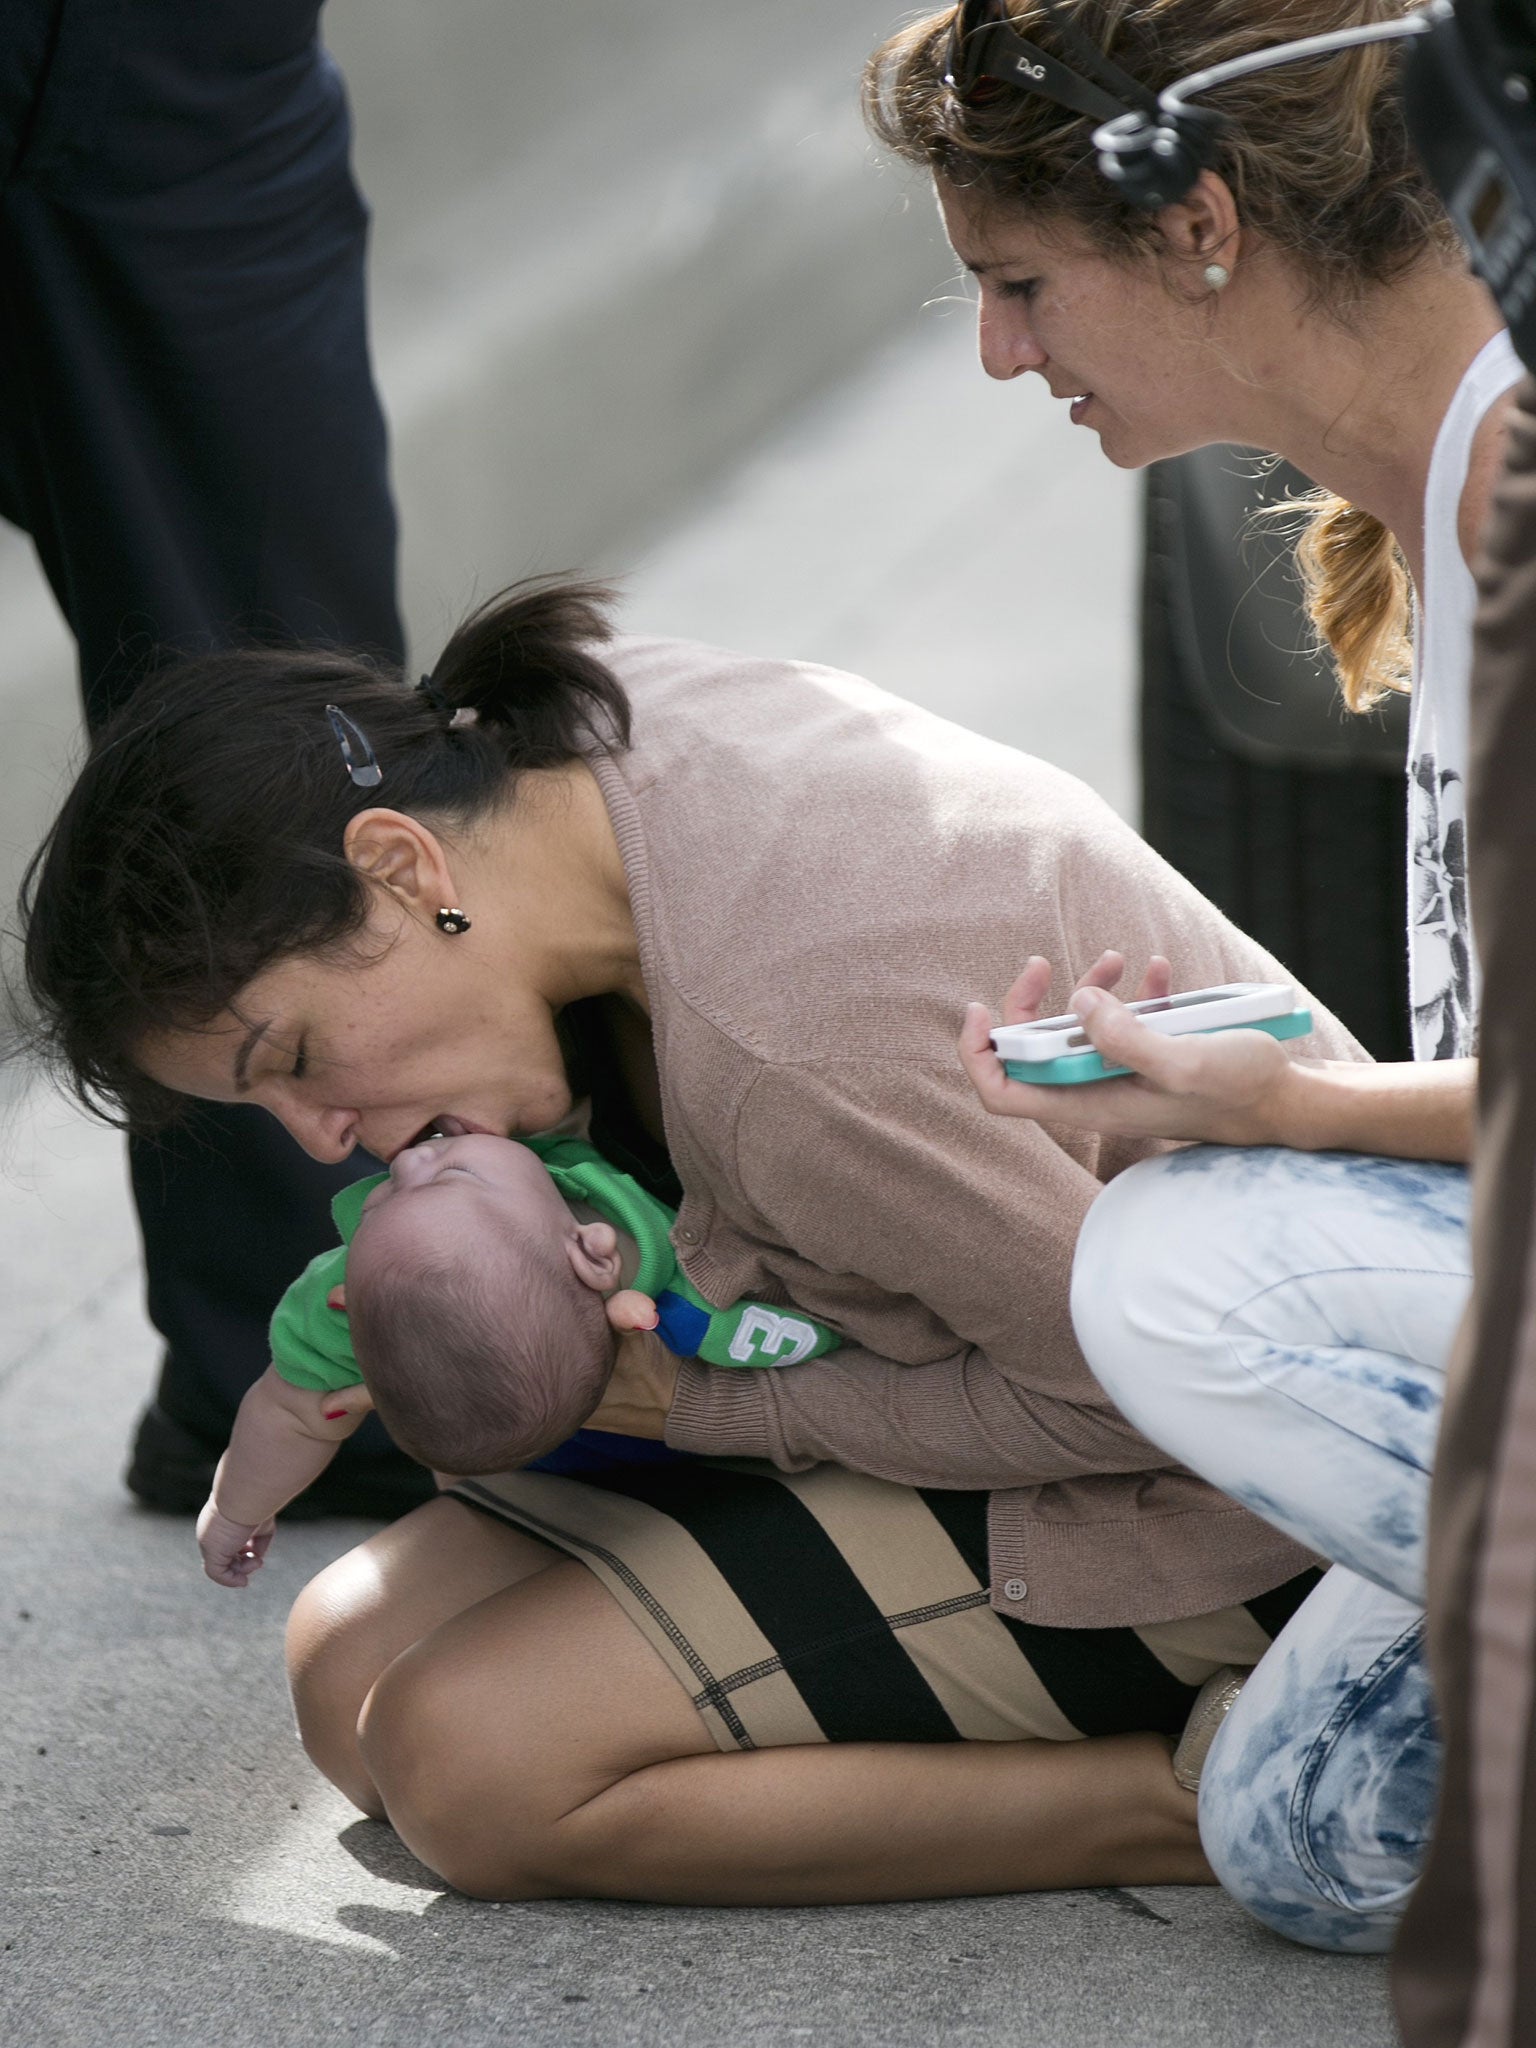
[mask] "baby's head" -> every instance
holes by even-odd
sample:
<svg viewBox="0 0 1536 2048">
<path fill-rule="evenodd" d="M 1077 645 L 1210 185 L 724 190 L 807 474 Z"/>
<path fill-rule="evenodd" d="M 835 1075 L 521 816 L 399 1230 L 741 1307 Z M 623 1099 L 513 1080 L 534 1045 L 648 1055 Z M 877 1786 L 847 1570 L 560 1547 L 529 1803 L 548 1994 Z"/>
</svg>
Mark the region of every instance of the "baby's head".
<svg viewBox="0 0 1536 2048">
<path fill-rule="evenodd" d="M 612 1369 L 615 1344 L 602 1297 L 620 1284 L 617 1239 L 610 1225 L 577 1221 L 535 1153 L 515 1141 L 472 1134 L 426 1142 L 397 1156 L 387 1180 L 368 1197 L 347 1258 L 346 1305 L 357 1362 L 379 1413 L 400 1446 L 433 1469 L 461 1474 L 511 1469 L 539 1457 L 573 1434 L 596 1406 Z"/>
</svg>

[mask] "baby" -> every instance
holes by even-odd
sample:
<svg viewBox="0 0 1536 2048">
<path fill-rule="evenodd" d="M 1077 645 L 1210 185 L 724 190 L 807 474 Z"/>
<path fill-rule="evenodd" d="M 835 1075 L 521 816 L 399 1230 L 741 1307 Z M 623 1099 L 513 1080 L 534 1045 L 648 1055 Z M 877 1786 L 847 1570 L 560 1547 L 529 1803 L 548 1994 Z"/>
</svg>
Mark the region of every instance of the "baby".
<svg viewBox="0 0 1536 2048">
<path fill-rule="evenodd" d="M 622 1458 L 668 1455 L 663 1447 L 585 1430 L 628 1333 L 654 1330 L 672 1352 L 723 1366 L 788 1365 L 836 1349 L 838 1335 L 806 1316 L 750 1301 L 714 1310 L 686 1279 L 669 1238 L 676 1214 L 579 1138 L 512 1140 L 469 1134 L 426 1141 L 397 1155 L 389 1172 L 344 1189 L 332 1206 L 343 1244 L 315 1259 L 278 1304 L 271 1330 L 273 1364 L 245 1396 L 196 1531 L 207 1574 L 221 1584 L 241 1588 L 262 1563 L 278 1512 L 322 1472 L 341 1444 L 375 1406 L 397 1443 L 433 1470 L 465 1476 L 543 1462 L 566 1474 L 600 1469 Z"/>
</svg>

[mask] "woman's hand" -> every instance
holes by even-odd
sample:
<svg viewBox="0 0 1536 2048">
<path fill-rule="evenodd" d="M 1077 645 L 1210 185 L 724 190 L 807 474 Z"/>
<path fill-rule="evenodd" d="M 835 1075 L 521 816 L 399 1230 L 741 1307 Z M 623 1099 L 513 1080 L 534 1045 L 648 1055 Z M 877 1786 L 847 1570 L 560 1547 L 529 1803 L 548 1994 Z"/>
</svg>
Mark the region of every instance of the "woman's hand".
<svg viewBox="0 0 1536 2048">
<path fill-rule="evenodd" d="M 679 1361 L 648 1328 L 630 1328 L 618 1337 L 614 1368 L 599 1405 L 587 1419 L 586 1428 L 659 1441 L 664 1439 L 665 1425 L 675 1394 Z"/>
<path fill-rule="evenodd" d="M 993 1018 L 981 1003 L 969 1004 L 959 1044 L 961 1061 L 982 1102 L 993 1113 L 1134 1138 L 1159 1138 L 1247 1145 L 1281 1143 L 1296 1069 L 1281 1044 L 1263 1032 L 1236 1029 L 1218 1034 L 1169 1038 L 1150 1030 L 1111 993 L 1125 972 L 1123 956 L 1107 952 L 1083 980 L 1068 1005 L 1107 1064 L 1131 1068 L 1127 1077 L 1074 1086 L 1044 1087 L 1010 1079 L 990 1042 Z M 1050 986 L 1050 964 L 1038 956 L 1030 960 L 1004 1002 L 1004 1023 L 1035 1022 Z M 1169 962 L 1154 955 L 1138 999 L 1158 998 L 1171 992 Z"/>
</svg>

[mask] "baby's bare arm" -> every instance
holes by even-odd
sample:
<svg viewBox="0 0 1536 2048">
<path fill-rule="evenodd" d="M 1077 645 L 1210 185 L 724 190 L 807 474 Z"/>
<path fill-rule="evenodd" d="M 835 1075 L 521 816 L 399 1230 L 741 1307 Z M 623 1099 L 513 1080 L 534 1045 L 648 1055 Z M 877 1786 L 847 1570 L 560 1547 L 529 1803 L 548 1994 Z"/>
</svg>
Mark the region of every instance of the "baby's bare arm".
<svg viewBox="0 0 1536 2048">
<path fill-rule="evenodd" d="M 354 1432 L 373 1404 L 361 1384 L 333 1393 L 294 1387 L 271 1366 L 244 1396 L 227 1450 L 218 1467 L 211 1496 L 198 1520 L 197 1535 L 207 1575 L 226 1586 L 243 1587 L 264 1559 L 277 1514 L 325 1470 L 342 1442 Z"/>
</svg>

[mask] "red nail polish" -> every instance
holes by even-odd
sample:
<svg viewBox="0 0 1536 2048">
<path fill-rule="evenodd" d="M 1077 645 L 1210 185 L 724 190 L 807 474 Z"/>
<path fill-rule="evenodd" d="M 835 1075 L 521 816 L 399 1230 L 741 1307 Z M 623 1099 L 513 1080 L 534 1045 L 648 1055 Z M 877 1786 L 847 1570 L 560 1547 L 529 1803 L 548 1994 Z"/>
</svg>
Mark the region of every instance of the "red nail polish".
<svg viewBox="0 0 1536 2048">
<path fill-rule="evenodd" d="M 332 1411 L 324 1411 L 324 1419 L 344 1419 L 347 1412 L 343 1409 Z"/>
</svg>

